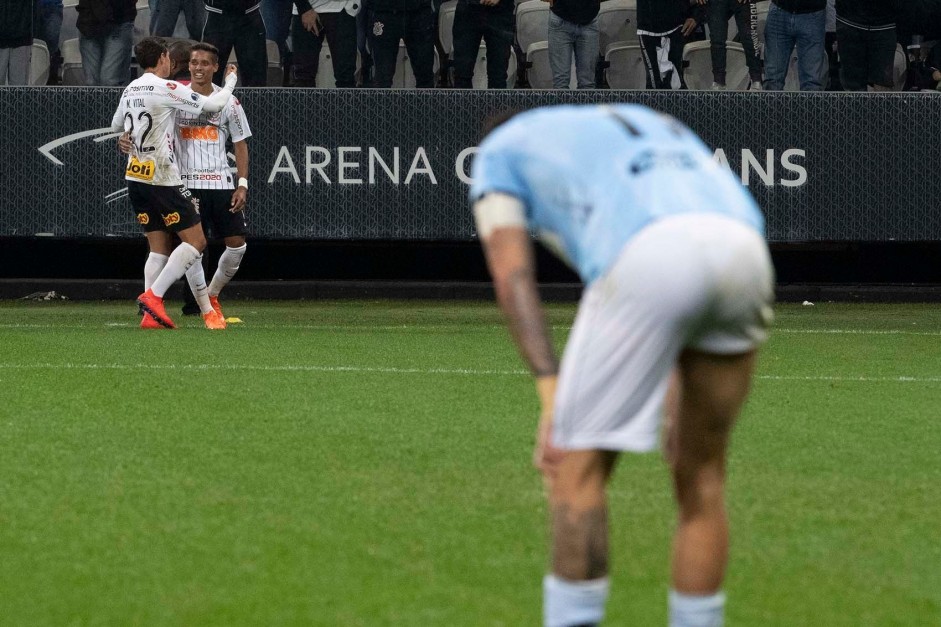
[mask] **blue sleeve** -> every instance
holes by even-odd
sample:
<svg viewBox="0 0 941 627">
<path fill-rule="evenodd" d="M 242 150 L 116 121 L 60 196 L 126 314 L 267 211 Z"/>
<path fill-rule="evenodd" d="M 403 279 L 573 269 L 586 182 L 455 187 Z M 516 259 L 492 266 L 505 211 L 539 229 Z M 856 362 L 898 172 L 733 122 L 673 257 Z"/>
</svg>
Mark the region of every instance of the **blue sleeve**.
<svg viewBox="0 0 941 627">
<path fill-rule="evenodd" d="M 472 164 L 471 173 L 472 182 L 470 190 L 470 202 L 474 201 L 489 193 L 496 192 L 506 193 L 517 198 L 528 206 L 529 202 L 528 187 L 519 175 L 514 156 L 510 151 L 489 146 L 485 143 L 475 157 Z"/>
</svg>

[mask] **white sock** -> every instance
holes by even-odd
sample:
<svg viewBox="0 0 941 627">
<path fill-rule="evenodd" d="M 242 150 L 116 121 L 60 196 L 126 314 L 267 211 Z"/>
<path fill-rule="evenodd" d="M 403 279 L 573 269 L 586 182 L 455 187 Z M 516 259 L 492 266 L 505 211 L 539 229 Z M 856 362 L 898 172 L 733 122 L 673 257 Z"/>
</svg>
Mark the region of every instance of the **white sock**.
<svg viewBox="0 0 941 627">
<path fill-rule="evenodd" d="M 202 315 L 213 311 L 208 295 L 208 288 L 206 284 L 205 274 L 202 263 L 202 254 L 198 259 L 187 269 L 185 275 L 190 288 L 200 308 Z"/>
<path fill-rule="evenodd" d="M 183 242 L 172 252 L 167 261 L 166 265 L 154 281 L 150 288 L 154 295 L 162 298 L 172 285 L 183 276 L 187 269 L 195 263 L 201 256 L 200 252 L 191 245 Z"/>
<path fill-rule="evenodd" d="M 669 609 L 669 627 L 722 627 L 724 623 L 724 616 L 725 594 L 720 591 L 710 595 L 689 595 L 670 590 L 668 599 Z"/>
<path fill-rule="evenodd" d="M 166 255 L 150 252 L 144 266 L 144 290 L 150 289 L 154 281 L 163 269 L 170 258 Z"/>
<path fill-rule="evenodd" d="M 217 269 L 209 285 L 209 294 L 212 296 L 218 296 L 221 291 L 237 272 L 240 266 L 241 261 L 247 248 L 247 244 L 243 244 L 242 246 L 235 248 L 227 246 L 219 260 Z"/>
<path fill-rule="evenodd" d="M 571 581 L 550 574 L 545 576 L 543 584 L 544 592 L 544 601 L 543 610 L 545 627 L 571 627 L 577 625 L 589 625 L 600 624 L 604 615 L 604 609 L 610 586 L 610 581 L 607 577 L 585 581 Z"/>
</svg>

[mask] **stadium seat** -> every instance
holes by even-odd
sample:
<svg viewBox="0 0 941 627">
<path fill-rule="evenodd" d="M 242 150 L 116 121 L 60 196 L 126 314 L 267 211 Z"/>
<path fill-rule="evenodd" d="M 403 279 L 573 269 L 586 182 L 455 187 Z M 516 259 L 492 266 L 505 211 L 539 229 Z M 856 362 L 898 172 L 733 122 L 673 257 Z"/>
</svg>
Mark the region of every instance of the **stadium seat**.
<svg viewBox="0 0 941 627">
<path fill-rule="evenodd" d="M 552 71 L 549 63 L 548 48 L 548 41 L 539 41 L 533 43 L 527 48 L 526 57 L 527 64 L 529 67 L 527 74 L 529 82 L 532 88 L 537 89 L 553 89 L 553 84 Z M 576 68 L 573 60 L 570 77 L 569 89 L 576 89 L 577 83 Z"/>
<path fill-rule="evenodd" d="M 32 47 L 29 70 L 29 74 L 28 85 L 46 85 L 49 79 L 50 61 L 49 51 L 45 42 L 35 38 L 32 43 Z"/>
<path fill-rule="evenodd" d="M 282 87 L 284 82 L 284 71 L 281 65 L 280 51 L 277 42 L 270 40 L 266 40 L 267 65 L 266 82 L 266 86 L 271 87 Z"/>
<path fill-rule="evenodd" d="M 600 4 L 600 10 L 598 15 L 600 47 L 603 55 L 613 42 L 637 42 L 636 0 L 606 0 Z"/>
<path fill-rule="evenodd" d="M 646 67 L 643 60 L 643 54 L 640 46 L 634 43 L 622 42 L 616 42 L 609 46 L 605 55 L 607 66 L 605 73 L 606 81 L 611 89 L 634 89 L 641 90 L 646 88 Z"/>
<path fill-rule="evenodd" d="M 60 48 L 63 59 L 62 70 L 62 85 L 72 86 L 85 85 L 85 79 L 82 64 L 82 60 L 78 38 L 73 38 L 63 41 Z"/>
<path fill-rule="evenodd" d="M 439 11 L 438 26 L 438 39 L 444 53 L 450 60 L 453 50 L 453 26 L 457 4 L 457 0 L 449 0 L 441 4 Z"/>
<path fill-rule="evenodd" d="M 77 28 L 77 8 L 78 0 L 66 0 L 63 4 L 63 18 L 60 33 L 60 43 L 70 39 L 77 39 L 80 34 Z"/>
<path fill-rule="evenodd" d="M 404 42 L 400 42 L 399 50 L 396 68 L 392 83 L 392 88 L 407 89 L 412 89 L 416 87 L 416 82 L 406 48 Z M 440 61 L 437 49 L 434 49 L 433 73 L 437 76 L 440 66 Z"/>
<path fill-rule="evenodd" d="M 529 46 L 536 42 L 545 42 L 548 38 L 549 4 L 541 0 L 528 0 L 517 5 L 516 10 L 516 36 L 519 49 L 527 53 L 527 60 Z"/>
<path fill-rule="evenodd" d="M 150 35 L 150 30 L 151 12 L 147 0 L 139 0 L 136 6 L 137 11 L 133 28 L 133 40 L 134 45 L 142 39 Z"/>
<path fill-rule="evenodd" d="M 684 48 L 683 57 L 685 69 L 685 79 L 689 89 L 694 90 L 709 90 L 713 81 L 710 41 L 698 41 L 687 44 Z M 727 78 L 726 83 L 729 90 L 747 90 L 749 83 L 749 77 L 745 54 L 741 45 L 727 40 L 726 44 L 727 54 Z"/>
<path fill-rule="evenodd" d="M 907 80 L 908 62 L 906 52 L 902 45 L 898 44 L 896 48 L 893 67 L 893 89 L 896 91 L 902 91 Z"/>
</svg>

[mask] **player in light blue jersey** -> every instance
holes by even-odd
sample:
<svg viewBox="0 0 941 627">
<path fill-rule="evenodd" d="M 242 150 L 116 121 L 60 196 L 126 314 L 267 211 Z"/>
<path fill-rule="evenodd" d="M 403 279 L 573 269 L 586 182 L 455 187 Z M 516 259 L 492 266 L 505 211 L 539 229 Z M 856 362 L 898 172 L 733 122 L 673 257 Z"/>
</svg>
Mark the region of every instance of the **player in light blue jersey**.
<svg viewBox="0 0 941 627">
<path fill-rule="evenodd" d="M 765 222 L 753 199 L 729 171 L 717 165 L 701 140 L 676 120 L 639 105 L 548 107 L 520 114 L 498 127 L 482 143 L 473 165 L 470 199 L 499 302 L 519 350 L 533 372 L 542 407 L 534 458 L 547 483 L 552 524 L 552 571 L 544 580 L 544 621 L 550 627 L 593 625 L 602 621 L 608 590 L 608 532 L 605 488 L 620 451 L 643 452 L 657 448 L 661 416 L 665 416 L 664 454 L 672 470 L 680 517 L 673 543 L 670 625 L 722 625 L 725 598 L 721 588 L 728 554 L 728 527 L 724 504 L 725 462 L 729 431 L 747 395 L 758 346 L 766 340 L 773 296 L 773 271 L 763 234 Z M 586 287 L 559 369 L 537 292 L 531 232 L 577 270 Z"/>
</svg>

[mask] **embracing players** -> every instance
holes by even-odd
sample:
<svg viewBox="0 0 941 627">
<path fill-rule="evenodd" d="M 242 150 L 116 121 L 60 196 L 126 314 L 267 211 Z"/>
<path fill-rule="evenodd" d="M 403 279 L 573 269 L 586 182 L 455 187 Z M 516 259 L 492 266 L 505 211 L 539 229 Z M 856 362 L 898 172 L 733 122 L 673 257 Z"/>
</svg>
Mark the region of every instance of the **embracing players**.
<svg viewBox="0 0 941 627">
<path fill-rule="evenodd" d="M 148 240 L 150 254 L 145 265 L 145 292 L 137 298 L 145 313 L 141 326 L 176 327 L 163 306 L 163 296 L 172 284 L 200 261 L 206 242 L 200 222 L 199 210 L 189 190 L 182 184 L 174 144 L 175 111 L 220 113 L 228 103 L 237 79 L 234 66 L 229 67 L 224 88 L 208 97 L 195 92 L 183 84 L 168 80 L 171 64 L 165 40 L 149 36 L 135 45 L 135 53 L 144 73 L 125 88 L 111 123 L 112 130 L 125 130 L 130 136 L 132 145 L 125 173 L 130 199 Z M 225 328 L 225 321 L 218 312 L 212 311 L 203 316 L 208 328 Z M 182 243 L 171 251 L 171 233 L 176 233 Z"/>
</svg>

